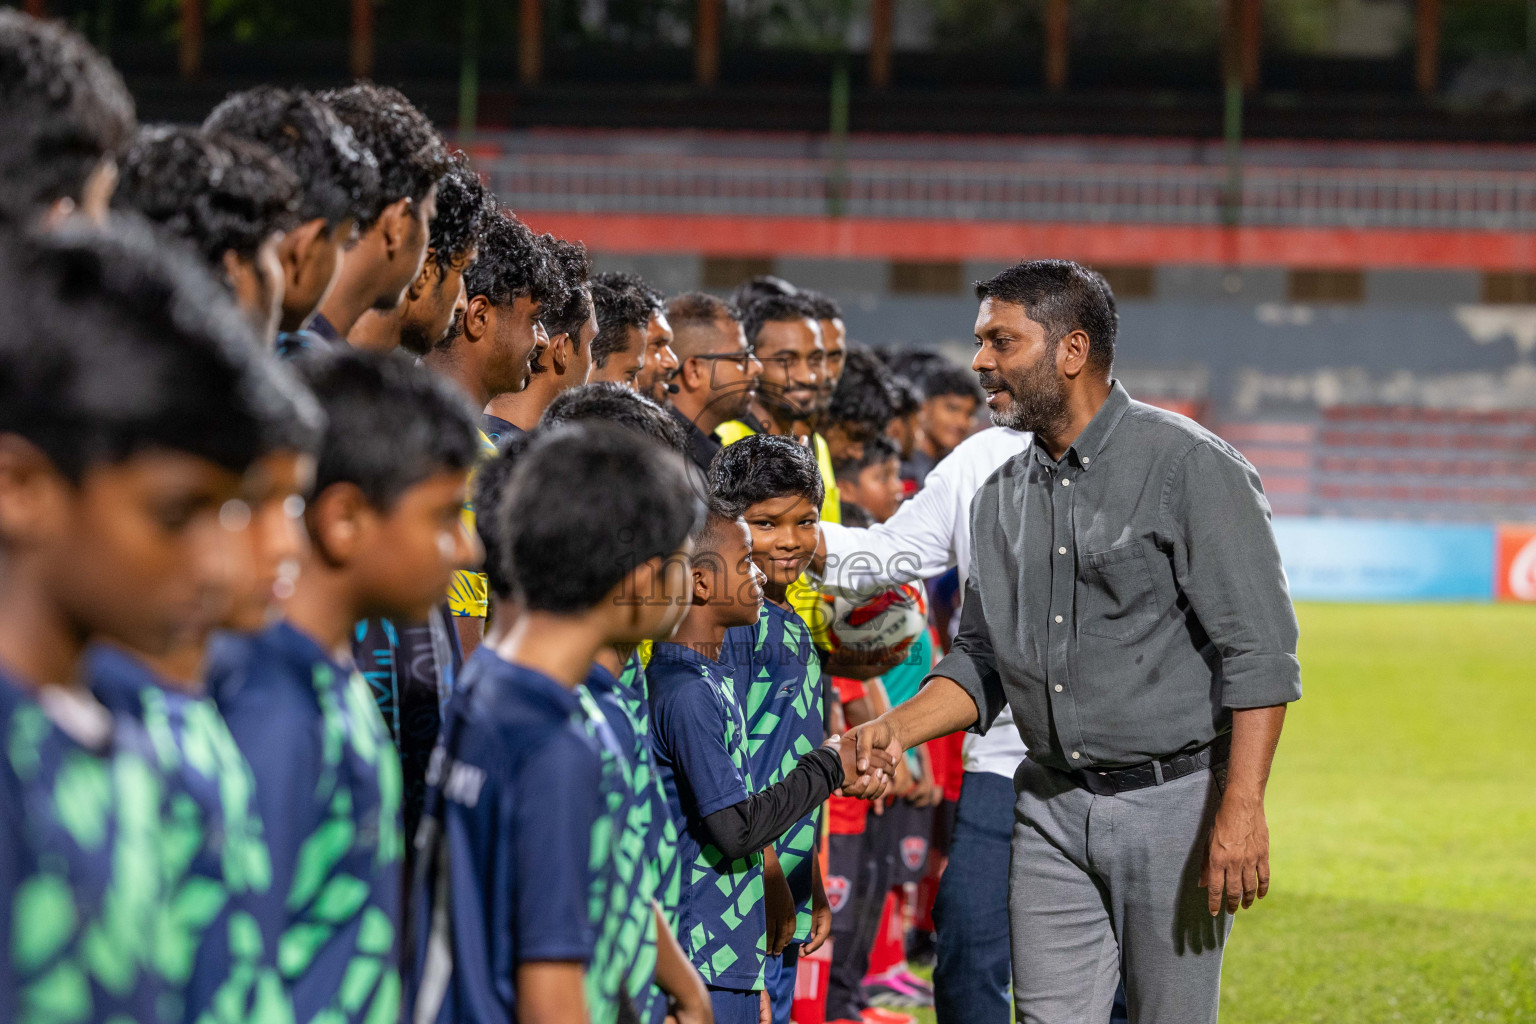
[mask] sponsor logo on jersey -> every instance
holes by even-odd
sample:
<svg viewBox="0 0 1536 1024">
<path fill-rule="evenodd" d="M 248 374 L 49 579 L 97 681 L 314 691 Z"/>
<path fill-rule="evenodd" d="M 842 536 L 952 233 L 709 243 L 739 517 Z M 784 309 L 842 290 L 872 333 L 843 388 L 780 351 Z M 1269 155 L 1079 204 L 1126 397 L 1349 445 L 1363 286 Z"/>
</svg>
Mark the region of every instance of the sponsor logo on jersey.
<svg viewBox="0 0 1536 1024">
<path fill-rule="evenodd" d="M 830 875 L 825 879 L 824 887 L 830 910 L 835 913 L 841 910 L 848 902 L 850 886 L 848 878 L 837 875 Z"/>
<path fill-rule="evenodd" d="M 925 862 L 928 844 L 926 839 L 920 836 L 907 836 L 900 841 L 900 855 L 905 866 L 910 870 L 918 870 Z"/>
</svg>

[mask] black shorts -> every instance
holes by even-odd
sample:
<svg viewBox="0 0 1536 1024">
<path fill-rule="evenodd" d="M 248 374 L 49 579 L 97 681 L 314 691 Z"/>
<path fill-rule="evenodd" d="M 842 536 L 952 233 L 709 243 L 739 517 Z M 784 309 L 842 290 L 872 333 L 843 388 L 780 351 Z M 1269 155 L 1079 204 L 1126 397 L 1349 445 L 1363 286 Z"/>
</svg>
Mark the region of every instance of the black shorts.
<svg viewBox="0 0 1536 1024">
<path fill-rule="evenodd" d="M 832 929 L 834 934 L 850 934 L 857 928 L 857 905 L 869 897 L 863 888 L 873 881 L 872 875 L 876 873 L 876 865 L 871 862 L 865 834 L 829 834 L 827 872 L 823 882 L 832 916 Z"/>
<path fill-rule="evenodd" d="M 891 866 L 890 885 L 897 885 L 919 881 L 925 877 L 934 820 L 932 807 L 916 807 L 904 800 L 896 800 L 882 815 Z"/>
</svg>

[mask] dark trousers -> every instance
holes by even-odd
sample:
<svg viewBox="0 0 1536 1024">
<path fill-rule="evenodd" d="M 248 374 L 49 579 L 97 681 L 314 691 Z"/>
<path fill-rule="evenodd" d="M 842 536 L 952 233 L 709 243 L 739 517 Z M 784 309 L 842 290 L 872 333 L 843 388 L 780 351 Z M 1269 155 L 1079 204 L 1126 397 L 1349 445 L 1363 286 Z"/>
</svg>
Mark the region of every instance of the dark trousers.
<svg viewBox="0 0 1536 1024">
<path fill-rule="evenodd" d="M 828 896 L 833 908 L 832 952 L 827 994 L 826 1021 L 857 1020 L 867 1005 L 861 988 L 881 921 L 885 895 L 891 883 L 891 845 L 883 817 L 870 813 L 865 834 L 829 836 Z"/>
<path fill-rule="evenodd" d="M 966 772 L 964 776 L 947 866 L 941 879 L 933 912 L 936 934 L 937 960 L 933 976 L 936 1016 L 939 1024 L 1013 1024 L 1009 990 L 1011 974 L 1008 907 L 1010 850 L 1015 794 L 1011 779 L 985 772 Z"/>
<path fill-rule="evenodd" d="M 936 1016 L 939 1024 L 1012 1024 L 1010 935 L 1007 904 L 1015 791 L 1011 780 L 992 773 L 968 772 L 964 776 L 947 866 L 941 879 L 933 913 L 936 932 L 937 960 L 933 976 Z M 1123 983 L 1115 993 L 1109 1024 L 1123 1024 L 1128 1020 Z"/>
</svg>

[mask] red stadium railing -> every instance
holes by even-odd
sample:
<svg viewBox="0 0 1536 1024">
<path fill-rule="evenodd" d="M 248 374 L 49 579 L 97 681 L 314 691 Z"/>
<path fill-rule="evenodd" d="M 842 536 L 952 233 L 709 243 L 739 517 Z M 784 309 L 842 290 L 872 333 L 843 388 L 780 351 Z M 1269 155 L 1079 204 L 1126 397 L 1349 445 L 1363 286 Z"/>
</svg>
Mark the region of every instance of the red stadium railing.
<svg viewBox="0 0 1536 1024">
<path fill-rule="evenodd" d="M 1246 169 L 1235 204 L 1229 201 L 1227 170 L 1219 165 L 1166 166 L 1129 164 L 857 159 L 836 179 L 826 159 L 723 156 L 694 153 L 648 154 L 561 154 L 502 151 L 482 154 L 479 163 L 504 201 L 515 208 L 560 212 L 812 217 L 837 209 L 848 217 L 960 221 L 1212 225 L 1233 221 L 1257 227 L 1479 230 L 1536 230 L 1536 171 L 1494 169 L 1348 168 L 1261 166 Z"/>
</svg>

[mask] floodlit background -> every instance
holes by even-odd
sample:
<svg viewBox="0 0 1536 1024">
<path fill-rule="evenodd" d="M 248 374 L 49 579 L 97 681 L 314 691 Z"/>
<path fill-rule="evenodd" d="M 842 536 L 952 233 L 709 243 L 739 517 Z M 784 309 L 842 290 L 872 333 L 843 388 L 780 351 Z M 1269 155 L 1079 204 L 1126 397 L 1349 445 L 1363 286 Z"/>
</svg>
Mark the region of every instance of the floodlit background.
<svg viewBox="0 0 1536 1024">
<path fill-rule="evenodd" d="M 1301 617 L 1306 698 L 1293 709 L 1270 790 L 1276 888 L 1259 911 L 1242 915 L 1228 961 L 1223 1018 L 1234 1023 L 1536 1020 L 1536 526 L 1536 3 L 1524 0 L 389 0 L 35 0 L 25 6 L 72 19 L 123 69 L 147 119 L 198 120 L 225 92 L 264 80 L 324 86 L 364 74 L 401 87 L 458 137 L 507 203 L 535 228 L 586 241 L 603 269 L 635 269 L 664 290 L 728 290 L 749 275 L 773 272 L 841 300 L 853 339 L 876 346 L 929 346 L 968 362 L 973 281 L 1023 257 L 1071 257 L 1104 271 L 1121 299 L 1118 373 L 1135 396 L 1190 414 L 1239 446 L 1263 473 Z"/>
</svg>

